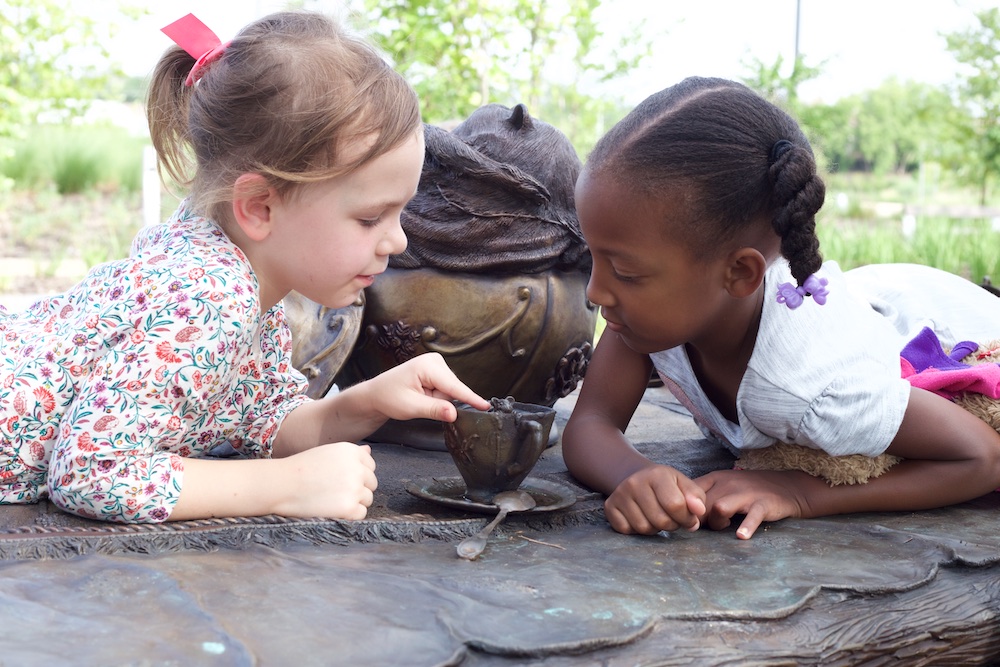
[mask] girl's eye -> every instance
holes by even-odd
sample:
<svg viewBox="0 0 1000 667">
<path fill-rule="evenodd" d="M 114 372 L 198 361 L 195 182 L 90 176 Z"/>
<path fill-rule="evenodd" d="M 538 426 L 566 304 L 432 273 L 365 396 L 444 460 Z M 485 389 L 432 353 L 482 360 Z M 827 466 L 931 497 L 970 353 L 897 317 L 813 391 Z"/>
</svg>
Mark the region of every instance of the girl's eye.
<svg viewBox="0 0 1000 667">
<path fill-rule="evenodd" d="M 638 281 L 638 277 L 632 276 L 622 275 L 612 268 L 612 274 L 615 279 L 616 280 L 623 283 L 634 283 Z"/>
<path fill-rule="evenodd" d="M 365 218 L 359 220 L 363 227 L 374 227 L 378 225 L 381 221 L 381 215 L 375 218 L 367 219 L 363 219 Z"/>
</svg>

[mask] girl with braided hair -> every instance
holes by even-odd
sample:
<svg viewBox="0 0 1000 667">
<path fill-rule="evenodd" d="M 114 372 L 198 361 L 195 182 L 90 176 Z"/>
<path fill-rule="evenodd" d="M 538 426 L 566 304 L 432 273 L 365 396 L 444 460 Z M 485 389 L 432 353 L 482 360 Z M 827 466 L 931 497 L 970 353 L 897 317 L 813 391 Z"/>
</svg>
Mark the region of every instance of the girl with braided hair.
<svg viewBox="0 0 1000 667">
<path fill-rule="evenodd" d="M 600 306 L 607 325 L 595 350 L 575 410 L 562 436 L 567 469 L 581 482 L 608 495 L 604 510 L 611 526 L 620 532 L 650 534 L 665 530 L 727 527 L 736 515 L 743 515 L 736 536 L 748 540 L 763 521 L 867 511 L 916 510 L 963 502 L 1000 486 L 1000 434 L 958 405 L 901 377 L 901 352 L 917 332 L 928 326 L 944 344 L 999 337 L 1000 300 L 968 280 L 927 267 L 884 264 L 842 272 L 834 262 L 822 262 L 814 220 L 826 193 L 809 142 L 791 117 L 741 84 L 719 79 L 691 78 L 647 98 L 597 143 L 577 182 L 575 206 L 594 262 L 587 297 Z M 677 399 L 689 409 L 705 435 L 737 453 L 790 443 L 833 455 L 894 456 L 901 460 L 865 484 L 834 485 L 800 470 L 721 470 L 693 479 L 641 455 L 623 434 L 654 370 Z"/>
</svg>

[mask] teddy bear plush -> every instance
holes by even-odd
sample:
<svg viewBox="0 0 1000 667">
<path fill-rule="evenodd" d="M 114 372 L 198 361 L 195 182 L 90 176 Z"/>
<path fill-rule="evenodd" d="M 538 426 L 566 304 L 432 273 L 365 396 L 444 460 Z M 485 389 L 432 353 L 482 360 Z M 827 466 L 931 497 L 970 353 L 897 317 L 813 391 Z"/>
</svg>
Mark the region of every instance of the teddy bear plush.
<svg viewBox="0 0 1000 667">
<path fill-rule="evenodd" d="M 966 392 L 956 397 L 954 401 L 987 423 L 996 430 L 1000 432 L 1000 400 L 994 399 L 980 393 Z M 968 355 L 962 359 L 962 363 L 969 365 L 975 365 L 989 363 L 1000 363 L 1000 340 L 995 340 L 979 346 L 978 350 Z"/>
<path fill-rule="evenodd" d="M 903 459 L 889 454 L 872 457 L 860 455 L 832 456 L 821 450 L 788 443 L 779 443 L 770 447 L 743 451 L 734 467 L 738 469 L 755 470 L 801 470 L 811 475 L 823 478 L 832 486 L 863 483 L 882 474 Z M 960 392 L 952 400 L 987 423 L 996 430 L 1000 432 L 1000 400 L 975 392 Z M 989 363 L 1000 363 L 1000 339 L 978 345 L 977 349 L 960 358 L 961 363 L 970 366 Z"/>
</svg>

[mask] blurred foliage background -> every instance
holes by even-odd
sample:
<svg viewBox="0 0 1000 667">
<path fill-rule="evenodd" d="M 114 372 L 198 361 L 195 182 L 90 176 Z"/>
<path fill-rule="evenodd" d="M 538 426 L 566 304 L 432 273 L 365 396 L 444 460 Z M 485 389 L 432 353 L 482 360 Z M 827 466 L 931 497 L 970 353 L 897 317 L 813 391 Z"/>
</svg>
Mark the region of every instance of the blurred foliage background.
<svg viewBox="0 0 1000 667">
<path fill-rule="evenodd" d="M 965 72 L 946 87 L 890 79 L 875 88 L 828 103 L 803 101 L 798 88 L 823 72 L 823 65 L 797 55 L 793 63 L 747 59 L 743 81 L 791 112 L 804 125 L 827 175 L 828 201 L 819 218 L 823 254 L 847 267 L 873 262 L 910 261 L 937 266 L 977 281 L 1000 272 L 1000 8 L 978 11 L 972 28 L 945 35 L 948 49 Z M 103 46 L 145 10 L 122 1 L 114 7 L 115 21 L 96 22 L 79 8 L 82 3 L 58 3 L 53 0 L 0 0 L 0 257 L 33 257 L 35 278 L 55 277 L 63 259 L 75 259 L 81 268 L 125 254 L 134 231 L 141 225 L 143 154 L 149 143 L 140 122 L 145 78 L 125 75 Z M 597 84 L 623 80 L 650 55 L 654 36 L 637 25 L 622 39 L 605 34 L 595 16 L 603 0 L 563 0 L 555 4 L 526 0 L 347 0 L 346 21 L 377 44 L 420 94 L 425 122 L 446 124 L 461 120 L 485 102 L 526 103 L 531 114 L 560 128 L 571 139 L 582 160 L 596 140 L 629 109 L 620 99 L 595 93 Z M 0 270 L 0 292 L 19 286 Z M 177 201 L 165 194 L 162 209 L 167 213 Z"/>
</svg>

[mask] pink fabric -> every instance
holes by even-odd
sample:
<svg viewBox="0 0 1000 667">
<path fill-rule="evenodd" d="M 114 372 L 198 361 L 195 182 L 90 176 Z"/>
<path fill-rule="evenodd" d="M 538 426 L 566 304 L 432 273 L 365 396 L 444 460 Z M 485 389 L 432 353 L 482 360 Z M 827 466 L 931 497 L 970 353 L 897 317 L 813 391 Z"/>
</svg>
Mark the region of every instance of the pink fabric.
<svg viewBox="0 0 1000 667">
<path fill-rule="evenodd" d="M 950 399 L 964 392 L 972 392 L 982 394 L 994 399 L 1000 398 L 1000 365 L 993 363 L 969 366 L 963 369 L 938 369 L 933 367 L 917 372 L 909 361 L 901 357 L 902 377 L 906 379 L 914 386 L 933 392 Z"/>
</svg>

